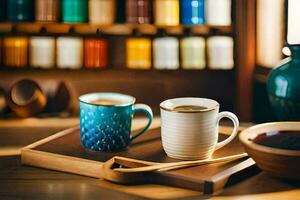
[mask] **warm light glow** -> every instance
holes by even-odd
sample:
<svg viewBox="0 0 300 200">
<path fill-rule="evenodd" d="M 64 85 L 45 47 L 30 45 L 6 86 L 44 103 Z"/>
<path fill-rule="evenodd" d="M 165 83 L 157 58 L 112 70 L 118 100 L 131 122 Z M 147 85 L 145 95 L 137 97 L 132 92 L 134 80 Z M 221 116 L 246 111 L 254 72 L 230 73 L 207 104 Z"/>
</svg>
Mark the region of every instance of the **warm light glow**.
<svg viewBox="0 0 300 200">
<path fill-rule="evenodd" d="M 258 0 L 257 3 L 257 64 L 266 67 L 275 67 L 282 58 L 282 50 L 284 38 L 284 0 Z"/>
<path fill-rule="evenodd" d="M 287 56 L 291 56 L 291 52 L 289 48 L 289 47 L 286 46 L 282 48 L 282 53 Z"/>
<path fill-rule="evenodd" d="M 299 21 L 300 17 L 300 1 L 298 0 L 288 0 L 288 31 L 287 40 L 289 44 L 300 44 L 300 25 Z"/>
</svg>

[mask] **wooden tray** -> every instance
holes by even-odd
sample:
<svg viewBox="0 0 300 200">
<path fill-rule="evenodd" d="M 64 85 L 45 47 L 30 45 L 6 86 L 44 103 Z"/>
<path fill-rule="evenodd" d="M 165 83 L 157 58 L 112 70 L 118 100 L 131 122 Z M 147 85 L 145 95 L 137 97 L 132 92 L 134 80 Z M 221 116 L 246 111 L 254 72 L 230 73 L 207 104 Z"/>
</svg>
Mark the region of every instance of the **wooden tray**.
<svg viewBox="0 0 300 200">
<path fill-rule="evenodd" d="M 160 162 L 174 162 L 178 160 L 167 157 L 162 148 L 160 137 L 160 128 L 152 129 L 142 136 L 138 138 L 126 150 L 116 153 L 110 153 L 94 152 L 85 150 L 81 144 L 80 139 L 79 127 L 75 127 L 58 133 L 49 137 L 32 144 L 22 149 L 21 153 L 22 163 L 28 165 L 77 174 L 97 178 L 101 178 L 101 164 L 116 155 L 131 158 L 142 160 Z M 169 185 L 191 189 L 200 191 L 208 194 L 213 193 L 229 184 L 235 183 L 257 172 L 253 159 L 240 159 L 240 160 L 228 163 L 214 164 L 194 167 L 164 172 L 154 172 L 152 176 L 157 176 L 161 183 L 166 183 Z M 213 157 L 218 157 L 236 154 L 244 152 L 243 148 L 237 139 L 225 147 L 215 152 Z M 227 137 L 226 134 L 220 134 L 221 140 Z"/>
</svg>

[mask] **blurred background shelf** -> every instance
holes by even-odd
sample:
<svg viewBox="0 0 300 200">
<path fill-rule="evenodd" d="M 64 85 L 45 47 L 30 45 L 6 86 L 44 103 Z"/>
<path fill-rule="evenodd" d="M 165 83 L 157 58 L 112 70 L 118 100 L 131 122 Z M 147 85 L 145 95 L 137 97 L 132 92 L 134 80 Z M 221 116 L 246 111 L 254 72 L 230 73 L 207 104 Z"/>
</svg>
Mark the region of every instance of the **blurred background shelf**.
<svg viewBox="0 0 300 200">
<path fill-rule="evenodd" d="M 0 22 L 0 34 L 10 33 L 14 29 L 21 33 L 27 34 L 30 33 L 39 33 L 42 27 L 46 28 L 49 33 L 69 33 L 70 28 L 74 28 L 77 33 L 82 34 L 92 34 L 96 33 L 97 29 L 100 29 L 103 33 L 107 34 L 116 35 L 130 35 L 134 29 L 138 29 L 141 34 L 146 34 L 153 35 L 157 33 L 157 30 L 161 28 L 166 30 L 169 34 L 173 34 L 178 35 L 183 34 L 185 28 L 190 28 L 196 34 L 208 35 L 211 34 L 222 34 L 229 35 L 233 34 L 233 26 L 223 26 L 201 25 L 189 25 L 167 26 L 161 26 L 150 24 L 124 24 L 102 25 L 90 24 L 86 23 L 78 24 L 54 23 L 28 22 L 18 23 L 4 22 Z"/>
<path fill-rule="evenodd" d="M 193 96 L 213 98 L 220 102 L 222 110 L 235 111 L 241 120 L 252 120 L 253 72 L 255 65 L 255 27 L 256 1 L 240 0 L 231 0 L 231 25 L 227 26 L 195 25 L 159 26 L 152 24 L 121 24 L 117 23 L 109 26 L 93 25 L 88 23 L 78 24 L 26 22 L 19 23 L 0 22 L 0 37 L 13 36 L 12 29 L 16 29 L 17 33 L 26 37 L 32 35 L 38 35 L 42 27 L 46 28 L 49 35 L 54 36 L 61 34 L 68 34 L 71 28 L 74 28 L 76 33 L 81 34 L 94 34 L 98 28 L 108 35 L 108 44 L 114 48 L 109 49 L 108 55 L 108 66 L 111 69 L 101 70 L 89 70 L 83 69 L 75 70 L 47 69 L 43 70 L 33 69 L 29 67 L 22 69 L 12 68 L 8 69 L 2 65 L 0 68 L 0 86 L 8 90 L 12 84 L 21 79 L 27 78 L 36 81 L 42 86 L 50 83 L 54 81 L 64 81 L 72 93 L 72 101 L 77 109 L 77 99 L 78 95 L 89 92 L 100 91 L 107 91 L 127 93 L 136 97 L 138 101 L 149 104 L 157 114 L 159 110 L 159 103 L 164 99 L 182 96 Z M 159 29 L 163 28 L 168 34 L 175 35 L 178 40 L 186 35 L 184 29 L 188 28 L 192 29 L 193 35 L 199 35 L 205 38 L 217 35 L 223 35 L 233 37 L 234 65 L 233 70 L 212 70 L 208 69 L 200 70 L 187 70 L 179 69 L 174 71 L 170 70 L 145 70 L 145 71 L 126 69 L 126 51 L 124 43 L 128 37 L 132 37 L 132 31 L 137 28 L 142 34 L 149 35 L 150 39 L 154 38 Z"/>
<path fill-rule="evenodd" d="M 168 98 L 172 98 L 180 96 L 199 96 L 216 99 L 221 103 L 221 108 L 227 110 L 233 110 L 235 101 L 235 70 L 211 70 L 207 69 L 203 70 L 139 70 L 117 69 L 92 70 L 88 69 L 71 70 L 63 69 L 50 69 L 46 70 L 29 68 L 25 69 L 1 68 L 1 74 L 0 85 L 8 87 L 4 89 L 8 90 L 12 84 L 18 80 L 25 78 L 34 80 L 41 85 L 48 85 L 57 80 L 62 81 L 67 84 L 73 97 L 73 104 L 77 114 L 77 97 L 82 94 L 90 92 L 121 92 L 130 94 L 136 97 L 138 102 L 146 103 L 150 105 L 157 115 L 159 111 L 159 103 Z"/>
</svg>

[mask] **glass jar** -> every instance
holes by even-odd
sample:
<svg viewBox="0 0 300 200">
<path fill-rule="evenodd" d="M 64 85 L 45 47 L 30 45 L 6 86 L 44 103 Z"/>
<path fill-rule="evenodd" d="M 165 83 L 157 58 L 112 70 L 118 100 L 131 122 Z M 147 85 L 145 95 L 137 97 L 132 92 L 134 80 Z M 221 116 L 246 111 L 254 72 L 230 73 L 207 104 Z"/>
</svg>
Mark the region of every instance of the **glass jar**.
<svg viewBox="0 0 300 200">
<path fill-rule="evenodd" d="M 93 24 L 109 25 L 114 23 L 115 19 L 115 0 L 89 0 L 89 22 Z"/>
<path fill-rule="evenodd" d="M 197 25 L 204 24 L 204 0 L 183 0 L 185 1 L 180 1 L 180 12 L 181 22 L 182 24 L 193 25 Z"/>
<path fill-rule="evenodd" d="M 205 3 L 205 16 L 206 22 L 208 25 L 223 26 L 227 26 L 231 25 L 231 0 L 206 0 Z"/>
<path fill-rule="evenodd" d="M 177 38 L 175 37 L 167 36 L 165 32 L 164 32 L 159 31 L 162 33 L 158 33 L 162 36 L 159 36 L 153 40 L 153 58 L 154 68 L 157 69 L 178 69 L 179 67 L 179 43 Z"/>
<path fill-rule="evenodd" d="M 7 0 L 6 4 L 6 13 L 7 11 L 6 20 L 9 21 L 33 21 L 34 19 L 34 1 L 32 0 Z M 2 1 L 4 0 L 0 0 Z"/>
<path fill-rule="evenodd" d="M 63 22 L 72 23 L 82 23 L 87 22 L 88 14 L 88 1 L 86 0 L 62 0 L 62 20 Z"/>
<path fill-rule="evenodd" d="M 87 68 L 106 68 L 108 63 L 108 42 L 104 38 L 94 37 L 89 37 L 91 38 L 86 38 L 84 41 L 84 66 Z"/>
<path fill-rule="evenodd" d="M 59 21 L 60 9 L 60 1 L 58 0 L 36 0 L 35 3 L 35 15 L 36 21 L 45 22 L 55 22 Z"/>
<path fill-rule="evenodd" d="M 53 68 L 55 65 L 55 39 L 54 37 L 46 36 L 34 36 L 30 38 L 29 43 L 30 58 L 29 61 L 31 67 L 44 68 Z"/>
<path fill-rule="evenodd" d="M 56 41 L 57 50 L 56 55 L 56 59 L 57 67 L 59 68 L 63 68 L 78 69 L 82 67 L 83 63 L 83 40 L 81 37 L 69 36 L 59 36 Z"/>
<path fill-rule="evenodd" d="M 154 5 L 154 22 L 156 25 L 163 26 L 174 26 L 179 25 L 179 0 L 155 0 Z"/>
<path fill-rule="evenodd" d="M 204 69 L 206 65 L 205 56 L 205 40 L 203 37 L 195 36 L 189 36 L 181 39 L 180 43 L 181 53 L 181 60 L 182 68 L 185 69 Z"/>
<path fill-rule="evenodd" d="M 5 66 L 12 67 L 26 67 L 28 58 L 27 59 L 28 49 L 28 41 L 27 37 L 19 36 L 15 36 L 11 37 L 8 37 L 4 38 L 3 43 L 3 63 Z"/>
<path fill-rule="evenodd" d="M 150 23 L 151 17 L 151 1 L 149 0 L 127 0 L 126 3 L 126 22 L 129 23 L 136 23 L 141 24 Z"/>
<path fill-rule="evenodd" d="M 228 70 L 233 68 L 234 66 L 233 49 L 234 41 L 233 43 L 233 38 L 228 36 L 212 36 L 207 39 L 208 57 L 208 65 L 210 69 L 223 69 Z"/>
<path fill-rule="evenodd" d="M 151 39 L 145 37 L 141 35 L 137 29 L 133 29 L 133 37 L 128 38 L 126 41 L 126 62 L 127 68 L 132 69 L 150 69 L 151 67 Z"/>
</svg>

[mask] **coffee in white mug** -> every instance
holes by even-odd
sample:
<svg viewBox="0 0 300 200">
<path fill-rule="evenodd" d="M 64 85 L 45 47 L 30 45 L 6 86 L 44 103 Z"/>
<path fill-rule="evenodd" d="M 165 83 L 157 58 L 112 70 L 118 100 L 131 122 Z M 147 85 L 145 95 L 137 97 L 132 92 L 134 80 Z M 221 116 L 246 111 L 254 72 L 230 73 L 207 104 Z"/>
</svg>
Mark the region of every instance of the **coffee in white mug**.
<svg viewBox="0 0 300 200">
<path fill-rule="evenodd" d="M 226 145 L 234 139 L 238 132 L 239 122 L 238 118 L 231 112 L 219 112 L 219 103 L 213 100 L 204 98 L 177 98 L 171 99 L 165 101 L 160 104 L 161 116 L 161 130 L 162 144 L 165 151 L 168 156 L 173 158 L 187 160 L 206 159 L 211 157 L 214 151 Z M 234 128 L 231 135 L 223 141 L 218 143 L 219 125 L 219 121 L 223 118 L 228 118 L 232 120 L 234 125 Z"/>
</svg>

